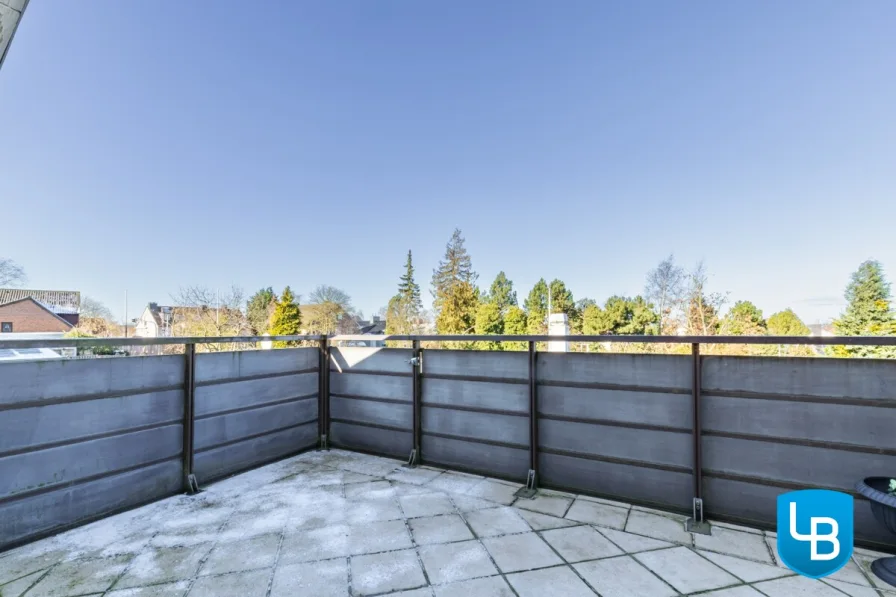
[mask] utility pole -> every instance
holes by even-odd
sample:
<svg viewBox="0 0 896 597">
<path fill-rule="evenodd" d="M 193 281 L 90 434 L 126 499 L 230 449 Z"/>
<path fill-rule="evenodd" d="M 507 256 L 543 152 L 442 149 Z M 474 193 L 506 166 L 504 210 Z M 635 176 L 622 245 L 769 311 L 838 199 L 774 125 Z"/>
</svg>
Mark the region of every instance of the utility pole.
<svg viewBox="0 0 896 597">
<path fill-rule="evenodd" d="M 125 297 L 124 320 L 124 337 L 127 338 L 128 334 L 128 293 L 125 289 Z"/>
</svg>

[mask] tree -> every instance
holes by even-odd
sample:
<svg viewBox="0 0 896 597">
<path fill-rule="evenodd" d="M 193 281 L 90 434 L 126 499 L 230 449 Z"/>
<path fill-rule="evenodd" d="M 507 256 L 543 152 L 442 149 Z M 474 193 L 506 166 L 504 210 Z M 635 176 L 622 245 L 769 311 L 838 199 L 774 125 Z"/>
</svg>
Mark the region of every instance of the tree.
<svg viewBox="0 0 896 597">
<path fill-rule="evenodd" d="M 471 259 L 464 245 L 464 240 L 459 229 L 455 230 L 446 247 L 445 256 L 433 273 L 432 283 L 437 334 L 466 334 L 474 329 L 476 311 L 479 301 L 479 292 L 475 285 L 477 276 L 472 269 Z"/>
<path fill-rule="evenodd" d="M 484 299 L 485 302 L 495 303 L 502 315 L 506 314 L 509 308 L 517 305 L 517 296 L 513 287 L 513 283 L 508 279 L 502 270 L 497 275 L 490 288 L 488 294 Z"/>
<path fill-rule="evenodd" d="M 258 290 L 248 301 L 246 307 L 246 314 L 249 325 L 254 335 L 261 335 L 267 333 L 270 323 L 271 316 L 276 302 L 276 296 L 273 291 L 272 286 Z"/>
<path fill-rule="evenodd" d="M 434 299 L 434 307 L 437 317 L 442 308 L 447 296 L 454 290 L 455 286 L 466 284 L 475 290 L 475 284 L 478 277 L 473 271 L 471 259 L 465 247 L 465 241 L 459 229 L 455 229 L 450 240 L 447 244 L 444 258 L 433 272 L 432 285 L 432 292 Z M 461 294 L 467 292 L 462 290 Z"/>
<path fill-rule="evenodd" d="M 504 333 L 504 322 L 499 304 L 495 302 L 481 302 L 478 307 L 475 320 L 475 333 L 478 335 L 499 335 Z M 502 350 L 502 343 L 486 341 L 478 343 L 478 347 L 485 350 Z"/>
<path fill-rule="evenodd" d="M 103 319 L 110 321 L 113 320 L 113 316 L 109 308 L 107 307 L 101 302 L 88 296 L 84 296 L 81 300 L 79 314 L 81 319 L 89 318 L 92 319 L 96 318 Z"/>
<path fill-rule="evenodd" d="M 478 293 L 470 282 L 461 282 L 451 286 L 443 298 L 441 308 L 436 318 L 436 326 L 438 334 L 468 334 L 475 328 L 475 320 L 478 303 Z"/>
<path fill-rule="evenodd" d="M 302 323 L 301 311 L 289 286 L 287 286 L 278 300 L 276 300 L 270 323 L 270 334 L 274 336 L 291 335 L 298 335 L 301 333 Z M 298 346 L 298 341 L 275 341 L 274 346 L 280 348 L 290 346 Z"/>
<path fill-rule="evenodd" d="M 659 334 L 665 333 L 664 323 L 669 317 L 673 308 L 681 303 L 685 277 L 683 268 L 675 264 L 674 255 L 670 255 L 648 273 L 645 291 L 646 300 L 653 302 L 657 306 L 658 316 L 658 328 Z"/>
<path fill-rule="evenodd" d="M 172 316 L 172 336 L 216 337 L 249 335 L 249 325 L 241 308 L 244 303 L 244 294 L 241 288 L 235 285 L 223 293 L 217 290 L 201 286 L 182 287 L 176 295 L 172 296 L 175 306 Z M 197 347 L 203 350 L 216 351 L 228 349 L 230 347 L 217 343 Z"/>
<path fill-rule="evenodd" d="M 749 336 L 766 335 L 767 331 L 767 324 L 760 309 L 758 309 L 751 301 L 737 301 L 721 321 L 721 335 L 744 335 Z"/>
<path fill-rule="evenodd" d="M 526 312 L 518 306 L 510 306 L 504 316 L 504 333 L 508 335 L 525 335 L 527 332 L 527 319 Z M 525 342 L 507 342 L 503 344 L 505 350 L 525 350 L 527 347 Z"/>
<path fill-rule="evenodd" d="M 834 327 L 838 335 L 849 336 L 875 336 L 896 335 L 896 318 L 891 305 L 890 284 L 886 281 L 880 262 L 869 260 L 862 263 L 852 275 L 844 296 L 848 303 L 845 311 L 840 318 L 834 321 Z M 896 347 L 848 346 L 835 347 L 835 355 L 848 356 L 887 358 L 896 358 Z"/>
<path fill-rule="evenodd" d="M 583 333 L 590 335 L 646 335 L 656 328 L 658 317 L 652 304 L 646 301 L 640 295 L 633 298 L 614 296 L 607 300 L 603 309 L 595 304 L 588 305 L 583 312 Z"/>
<path fill-rule="evenodd" d="M 697 263 L 696 267 L 688 276 L 688 288 L 684 308 L 684 322 L 688 335 L 716 335 L 720 324 L 718 312 L 727 300 L 727 294 L 713 293 L 707 294 L 706 287 L 708 276 L 703 261 Z"/>
<path fill-rule="evenodd" d="M 405 266 L 405 272 L 400 278 L 397 294 L 390 300 L 386 313 L 386 334 L 418 334 L 422 328 L 422 315 L 423 311 L 420 288 L 415 279 L 411 253 L 409 249 Z"/>
<path fill-rule="evenodd" d="M 767 321 L 767 328 L 770 335 L 777 336 L 809 336 L 810 330 L 792 309 L 788 308 L 770 316 Z"/>
<path fill-rule="evenodd" d="M 524 308 L 526 313 L 527 323 L 527 333 L 531 335 L 543 335 L 547 332 L 548 288 L 547 284 L 542 277 L 534 286 L 524 302 Z"/>
<path fill-rule="evenodd" d="M 551 313 L 562 313 L 566 314 L 568 323 L 571 330 L 581 327 L 580 320 L 581 314 L 577 309 L 572 293 L 567 288 L 564 282 L 558 279 L 554 279 L 550 284 L 549 305 Z"/>
<path fill-rule="evenodd" d="M 0 287 L 4 287 L 8 286 L 15 287 L 23 285 L 27 278 L 23 268 L 11 259 L 0 257 Z"/>
<path fill-rule="evenodd" d="M 335 287 L 326 285 L 319 285 L 309 295 L 309 304 L 304 307 L 304 329 L 310 334 L 320 334 L 351 333 L 356 331 L 356 322 L 352 316 L 354 309 L 349 295 L 344 291 Z"/>
</svg>

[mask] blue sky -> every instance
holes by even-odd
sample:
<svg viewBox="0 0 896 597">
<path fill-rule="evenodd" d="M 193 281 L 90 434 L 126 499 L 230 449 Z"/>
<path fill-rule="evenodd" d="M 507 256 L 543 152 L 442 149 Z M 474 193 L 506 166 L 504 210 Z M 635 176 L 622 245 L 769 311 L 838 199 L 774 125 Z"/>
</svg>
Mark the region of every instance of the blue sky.
<svg viewBox="0 0 896 597">
<path fill-rule="evenodd" d="M 896 4 L 891 1 L 565 2 L 238 2 L 204 0 L 176 4 L 92 0 L 85 2 L 31 2 L 1 72 L 0 252 L 26 267 L 30 287 L 76 289 L 101 300 L 121 317 L 126 289 L 132 318 L 147 301 L 165 302 L 183 285 L 293 288 L 304 295 L 320 282 L 342 287 L 367 314 L 386 303 L 395 290 L 407 249 L 414 250 L 419 282 L 425 287 L 454 227 L 461 227 L 483 285 L 504 269 L 524 296 L 539 277 L 562 278 L 578 298 L 641 293 L 647 271 L 671 252 L 685 265 L 705 259 L 712 289 L 753 301 L 768 314 L 789 306 L 810 323 L 837 315 L 849 274 L 869 256 L 882 261 L 891 280 L 896 277 Z"/>
</svg>

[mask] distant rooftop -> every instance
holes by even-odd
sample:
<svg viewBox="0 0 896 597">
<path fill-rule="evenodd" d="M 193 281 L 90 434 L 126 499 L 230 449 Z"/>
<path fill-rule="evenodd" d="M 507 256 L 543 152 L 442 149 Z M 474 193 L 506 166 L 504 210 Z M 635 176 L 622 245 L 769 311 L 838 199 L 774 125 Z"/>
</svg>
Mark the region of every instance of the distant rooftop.
<svg viewBox="0 0 896 597">
<path fill-rule="evenodd" d="M 17 301 L 26 298 L 32 298 L 57 314 L 79 314 L 81 297 L 79 291 L 45 290 L 14 289 L 9 288 L 0 288 L 0 305 Z"/>
</svg>

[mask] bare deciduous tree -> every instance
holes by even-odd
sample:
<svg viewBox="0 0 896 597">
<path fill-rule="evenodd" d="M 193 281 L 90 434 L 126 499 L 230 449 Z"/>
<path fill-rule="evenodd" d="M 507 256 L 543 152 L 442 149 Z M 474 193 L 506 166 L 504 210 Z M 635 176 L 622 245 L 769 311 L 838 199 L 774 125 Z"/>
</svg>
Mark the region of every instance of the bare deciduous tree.
<svg viewBox="0 0 896 597">
<path fill-rule="evenodd" d="M 243 289 L 235 285 L 223 292 L 203 286 L 195 286 L 181 287 L 178 293 L 171 297 L 175 304 L 172 327 L 172 336 L 191 336 L 214 337 L 250 335 L 251 331 L 246 317 L 241 308 L 244 303 L 244 294 Z M 216 351 L 231 348 L 220 344 L 205 345 L 205 350 Z"/>
<path fill-rule="evenodd" d="M 684 286 L 685 274 L 683 268 L 675 264 L 673 254 L 660 262 L 657 267 L 648 273 L 644 296 L 657 307 L 659 315 L 659 333 L 662 334 L 664 330 L 664 322 L 671 313 L 672 309 L 681 303 Z"/>
<path fill-rule="evenodd" d="M 113 316 L 109 308 L 107 307 L 100 301 L 88 296 L 84 296 L 81 300 L 80 307 L 80 316 L 82 319 L 87 318 L 99 318 L 111 321 Z"/>
<path fill-rule="evenodd" d="M 15 262 L 10 259 L 0 257 L 0 286 L 11 286 L 15 287 L 24 284 L 27 278 L 24 269 Z"/>
</svg>

